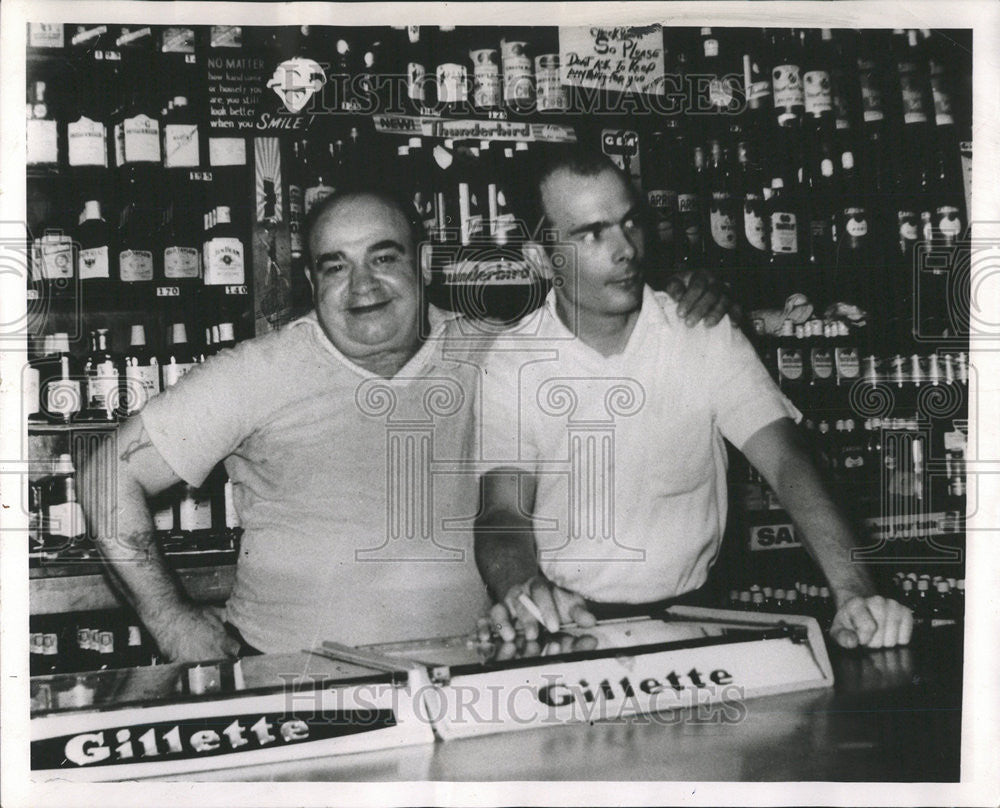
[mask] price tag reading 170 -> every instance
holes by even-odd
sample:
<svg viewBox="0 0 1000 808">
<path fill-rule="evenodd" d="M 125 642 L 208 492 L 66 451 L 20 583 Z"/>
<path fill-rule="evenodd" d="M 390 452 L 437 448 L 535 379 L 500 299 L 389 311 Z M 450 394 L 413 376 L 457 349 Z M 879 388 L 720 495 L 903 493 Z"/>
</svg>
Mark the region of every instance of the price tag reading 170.
<svg viewBox="0 0 1000 808">
<path fill-rule="evenodd" d="M 247 285 L 229 285 L 225 287 L 225 294 L 230 295 L 248 295 Z"/>
<path fill-rule="evenodd" d="M 156 290 L 156 297 L 180 297 L 180 288 L 176 286 L 159 286 Z"/>
</svg>

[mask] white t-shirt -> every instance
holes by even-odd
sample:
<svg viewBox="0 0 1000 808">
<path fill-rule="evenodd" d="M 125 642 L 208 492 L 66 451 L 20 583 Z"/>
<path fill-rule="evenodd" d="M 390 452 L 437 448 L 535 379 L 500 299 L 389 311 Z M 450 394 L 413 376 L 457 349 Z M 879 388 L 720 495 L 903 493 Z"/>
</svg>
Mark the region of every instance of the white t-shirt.
<svg viewBox="0 0 1000 808">
<path fill-rule="evenodd" d="M 500 338 L 484 361 L 483 401 L 479 414 L 482 430 L 482 468 L 513 466 L 531 470 L 538 478 L 533 517 L 540 567 L 551 580 L 594 601 L 641 603 L 675 596 L 702 586 L 719 550 L 727 513 L 725 437 L 739 449 L 759 429 L 783 417 L 800 418 L 800 413 L 779 391 L 742 333 L 725 321 L 712 328 L 686 326 L 676 313 L 676 305 L 668 296 L 647 288 L 634 330 L 623 353 L 606 358 L 575 337 L 555 313 L 554 294 L 517 329 L 524 336 Z"/>
<path fill-rule="evenodd" d="M 477 501 L 476 474 L 462 465 L 471 452 L 477 367 L 463 360 L 456 319 L 437 323 L 428 341 L 395 377 L 386 380 L 353 364 L 335 349 L 311 314 L 281 329 L 220 352 L 148 403 L 141 416 L 150 438 L 172 469 L 191 485 L 199 485 L 222 458 L 234 486 L 234 499 L 244 530 L 234 589 L 227 604 L 227 616 L 250 644 L 266 652 L 297 651 L 327 639 L 354 645 L 457 634 L 472 630 L 489 604 L 474 562 L 471 531 Z"/>
</svg>

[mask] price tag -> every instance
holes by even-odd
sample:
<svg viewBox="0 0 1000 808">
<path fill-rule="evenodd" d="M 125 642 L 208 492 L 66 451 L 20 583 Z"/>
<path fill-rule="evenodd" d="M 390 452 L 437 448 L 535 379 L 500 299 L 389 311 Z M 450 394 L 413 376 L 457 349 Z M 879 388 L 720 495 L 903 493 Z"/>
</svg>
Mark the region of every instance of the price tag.
<svg viewBox="0 0 1000 808">
<path fill-rule="evenodd" d="M 116 51 L 104 51 L 104 59 L 107 61 L 121 61 L 121 54 Z M 95 58 L 97 58 L 96 55 L 95 53 Z"/>
<path fill-rule="evenodd" d="M 35 301 L 39 299 L 39 293 L 37 289 L 28 289 L 26 293 L 26 301 Z"/>
<path fill-rule="evenodd" d="M 213 182 L 213 175 L 211 171 L 191 171 L 189 174 L 189 180 L 194 181 L 198 181 Z"/>
<path fill-rule="evenodd" d="M 506 112 L 502 110 L 490 110 L 488 116 L 490 120 L 507 120 L 508 116 Z"/>
<path fill-rule="evenodd" d="M 195 54 L 186 54 L 184 59 L 185 63 L 190 64 L 196 64 L 197 62 Z"/>
<path fill-rule="evenodd" d="M 156 290 L 156 297 L 180 297 L 180 288 L 176 286 L 158 286 Z"/>
<path fill-rule="evenodd" d="M 228 285 L 224 287 L 226 295 L 248 295 L 247 285 Z"/>
</svg>

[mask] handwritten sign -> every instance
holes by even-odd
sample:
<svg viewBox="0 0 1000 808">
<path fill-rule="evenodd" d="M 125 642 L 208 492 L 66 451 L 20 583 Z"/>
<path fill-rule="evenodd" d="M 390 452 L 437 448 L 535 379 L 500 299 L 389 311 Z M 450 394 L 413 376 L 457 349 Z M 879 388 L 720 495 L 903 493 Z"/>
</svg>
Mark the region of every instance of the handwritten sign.
<svg viewBox="0 0 1000 808">
<path fill-rule="evenodd" d="M 561 80 L 563 84 L 619 92 L 639 92 L 660 95 L 664 93 L 663 83 L 664 65 L 662 28 L 658 25 L 637 27 L 559 27 Z"/>
</svg>

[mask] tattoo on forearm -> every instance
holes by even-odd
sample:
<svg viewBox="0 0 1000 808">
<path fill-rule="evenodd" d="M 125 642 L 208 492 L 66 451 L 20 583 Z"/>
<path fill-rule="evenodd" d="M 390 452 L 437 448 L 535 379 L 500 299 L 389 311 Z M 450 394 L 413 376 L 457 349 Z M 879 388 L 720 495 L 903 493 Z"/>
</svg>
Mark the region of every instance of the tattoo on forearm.
<svg viewBox="0 0 1000 808">
<path fill-rule="evenodd" d="M 142 450 L 152 447 L 152 441 L 148 439 L 142 440 L 145 436 L 145 431 L 141 436 L 131 442 L 120 456 L 122 462 L 128 463 L 130 458 Z"/>
</svg>

